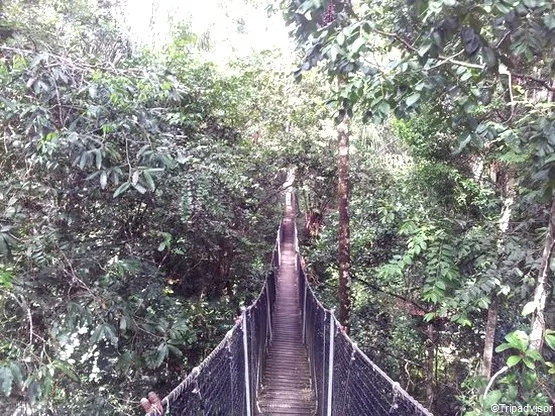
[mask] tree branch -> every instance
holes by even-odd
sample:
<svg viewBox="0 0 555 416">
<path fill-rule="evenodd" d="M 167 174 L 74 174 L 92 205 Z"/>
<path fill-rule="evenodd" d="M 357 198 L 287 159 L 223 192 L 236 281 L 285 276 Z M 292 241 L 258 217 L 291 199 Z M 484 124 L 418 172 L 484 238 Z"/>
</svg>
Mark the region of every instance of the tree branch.
<svg viewBox="0 0 555 416">
<path fill-rule="evenodd" d="M 403 301 L 410 304 L 414 306 L 425 313 L 429 313 L 430 311 L 426 309 L 422 306 L 412 300 L 405 297 L 401 295 L 396 294 L 383 289 L 359 277 L 354 273 L 352 273 L 352 277 L 372 289 Z"/>
<path fill-rule="evenodd" d="M 534 76 L 523 74 L 515 73 L 511 73 L 512 76 L 516 78 L 523 79 L 531 81 L 538 83 L 551 92 L 555 92 L 555 87 L 552 86 L 548 81 Z"/>
<path fill-rule="evenodd" d="M 499 371 L 494 374 L 487 385 L 483 395 L 483 399 L 485 400 L 489 391 L 495 380 L 498 377 L 504 373 L 510 368 L 506 366 L 503 366 Z"/>
<path fill-rule="evenodd" d="M 437 67 L 447 63 L 451 63 L 455 65 L 461 66 L 473 69 L 483 70 L 486 69 L 486 65 L 482 64 L 482 65 L 454 59 L 440 54 L 437 59 L 443 61 L 434 66 Z M 506 71 L 512 76 L 516 78 L 524 79 L 538 83 L 551 92 L 555 92 L 555 87 L 551 85 L 549 81 L 534 76 L 517 73 L 513 73 Z M 418 49 L 414 47 L 411 43 L 397 34 L 378 30 L 376 30 L 376 33 L 395 39 L 406 47 L 410 51 L 418 53 Z M 457 54 L 453 56 L 459 55 Z"/>
</svg>

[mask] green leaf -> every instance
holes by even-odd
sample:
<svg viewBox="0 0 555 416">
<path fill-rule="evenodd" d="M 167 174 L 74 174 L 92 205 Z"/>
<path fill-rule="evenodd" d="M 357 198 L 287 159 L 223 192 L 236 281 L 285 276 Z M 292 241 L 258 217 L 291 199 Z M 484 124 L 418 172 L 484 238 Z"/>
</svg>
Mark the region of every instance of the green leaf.
<svg viewBox="0 0 555 416">
<path fill-rule="evenodd" d="M 500 402 L 502 397 L 502 392 L 498 390 L 491 390 L 488 394 L 484 401 L 484 404 L 486 408 L 491 408 L 491 405 L 495 404 Z"/>
<path fill-rule="evenodd" d="M 510 345 L 514 348 L 520 351 L 526 351 L 528 347 L 529 343 L 529 336 L 524 331 L 518 330 L 505 336 L 505 338 Z"/>
<path fill-rule="evenodd" d="M 425 322 L 429 322 L 437 317 L 437 314 L 434 312 L 429 312 L 424 315 L 423 319 Z"/>
<path fill-rule="evenodd" d="M 155 354 L 154 359 L 150 364 L 150 367 L 153 369 L 160 367 L 169 354 L 169 349 L 167 344 L 165 343 L 161 343 L 158 347 Z"/>
<path fill-rule="evenodd" d="M 94 152 L 95 154 L 96 168 L 99 170 L 101 168 L 102 164 L 102 154 L 100 149 L 96 149 Z"/>
<path fill-rule="evenodd" d="M 541 1 L 537 0 L 523 0 L 523 2 L 527 7 L 532 9 L 541 6 Z"/>
<path fill-rule="evenodd" d="M 18 386 L 22 386 L 23 382 L 23 376 L 20 365 L 17 364 L 12 362 L 10 365 L 11 373 L 12 371 L 13 379 L 14 383 Z"/>
<path fill-rule="evenodd" d="M 518 355 L 513 355 L 508 358 L 506 363 L 508 367 L 512 367 L 518 364 L 522 360 L 522 356 Z"/>
<path fill-rule="evenodd" d="M 495 51 L 490 47 L 485 47 L 483 48 L 482 49 L 482 54 L 484 61 L 484 62 L 488 68 L 496 68 L 498 65 L 498 60 Z"/>
<path fill-rule="evenodd" d="M 466 81 L 471 78 L 473 74 L 471 70 L 468 69 L 464 71 L 461 76 L 460 79 L 462 82 Z"/>
<path fill-rule="evenodd" d="M 27 393 L 29 397 L 30 402 L 33 403 L 37 401 L 41 396 L 43 394 L 43 390 L 40 383 L 35 379 L 32 379 L 29 384 L 27 391 Z"/>
<path fill-rule="evenodd" d="M 119 328 L 121 332 L 125 332 L 127 328 L 127 320 L 125 315 L 123 315 L 120 317 L 119 324 Z"/>
<path fill-rule="evenodd" d="M 536 303 L 533 301 L 529 301 L 524 307 L 521 314 L 522 316 L 526 316 L 532 313 L 536 310 Z"/>
<path fill-rule="evenodd" d="M 53 362 L 53 366 L 71 379 L 78 382 L 80 381 L 78 376 L 68 363 L 61 361 L 56 360 Z"/>
<path fill-rule="evenodd" d="M 6 396 L 10 396 L 12 389 L 13 379 L 13 375 L 11 370 L 7 367 L 2 366 L 4 367 L 0 367 L 0 393 L 1 393 Z"/>
<path fill-rule="evenodd" d="M 140 184 L 138 183 L 132 186 L 138 191 L 138 192 L 142 194 L 146 193 L 147 189 L 143 186 Z"/>
<path fill-rule="evenodd" d="M 104 171 L 103 170 L 100 174 L 100 183 L 101 189 L 105 189 L 107 185 L 107 173 Z"/>
<path fill-rule="evenodd" d="M 0 102 L 4 104 L 8 109 L 12 111 L 16 110 L 16 106 L 9 100 L 4 97 L 0 96 Z"/>
<path fill-rule="evenodd" d="M 175 356 L 179 358 L 181 358 L 183 355 L 183 353 L 175 346 L 171 344 L 169 344 L 167 345 L 170 352 Z"/>
<path fill-rule="evenodd" d="M 418 101 L 420 100 L 421 94 L 418 92 L 416 92 L 407 97 L 405 103 L 406 101 L 407 106 L 411 107 L 412 106 Z"/>
<path fill-rule="evenodd" d="M 544 360 L 541 354 L 537 350 L 533 349 L 529 349 L 526 353 L 526 356 L 529 357 L 535 361 L 538 361 L 543 362 Z"/>
<path fill-rule="evenodd" d="M 336 43 L 340 46 L 344 44 L 346 37 L 345 39 L 345 34 L 342 32 L 341 32 L 337 35 L 336 39 Z"/>
<path fill-rule="evenodd" d="M 130 185 L 130 183 L 128 182 L 126 182 L 124 183 L 118 187 L 114 193 L 113 197 L 115 198 L 128 189 L 129 189 Z"/>
<path fill-rule="evenodd" d="M 145 180 L 147 186 L 150 191 L 154 191 L 155 189 L 155 185 L 152 176 L 149 171 L 150 170 L 147 170 L 143 171 L 143 176 Z"/>
<path fill-rule="evenodd" d="M 552 30 L 555 29 L 555 15 L 551 14 L 547 14 L 549 15 L 544 16 L 543 21 L 544 19 L 544 23 L 548 29 Z"/>
<path fill-rule="evenodd" d="M 31 67 L 29 68 L 34 68 L 39 65 L 38 64 L 47 59 L 48 55 L 47 53 L 40 53 L 34 57 L 29 66 Z"/>
<path fill-rule="evenodd" d="M 356 53 L 359 52 L 363 45 L 365 45 L 366 42 L 364 38 L 360 37 L 358 37 L 353 43 L 351 46 L 351 51 L 352 53 Z"/>
<path fill-rule="evenodd" d="M 137 170 L 133 173 L 131 183 L 134 186 L 138 183 L 140 172 L 141 171 Z"/>
<path fill-rule="evenodd" d="M 82 153 L 80 158 L 79 165 L 80 169 L 84 169 L 85 165 L 88 163 L 89 155 L 88 151 L 86 151 Z"/>
<path fill-rule="evenodd" d="M 522 361 L 526 366 L 527 367 L 532 370 L 535 369 L 535 365 L 534 360 L 528 357 L 523 357 Z"/>
<path fill-rule="evenodd" d="M 96 344 L 102 340 L 106 340 L 116 347 L 118 340 L 118 338 L 114 330 L 110 325 L 106 324 L 102 324 L 97 326 L 93 332 L 91 336 L 91 343 Z"/>
<path fill-rule="evenodd" d="M 90 97 L 94 100 L 96 98 L 97 94 L 97 87 L 94 85 L 90 85 L 89 88 L 89 93 Z"/>
<path fill-rule="evenodd" d="M 513 348 L 510 344 L 506 343 L 502 343 L 504 344 L 501 344 L 495 348 L 495 352 L 499 352 L 498 353 L 502 352 L 511 348 Z"/>
<path fill-rule="evenodd" d="M 424 43 L 418 50 L 418 55 L 423 58 L 430 49 L 432 45 L 432 41 L 430 40 L 428 40 L 424 42 Z"/>
<path fill-rule="evenodd" d="M 548 346 L 552 349 L 555 350 L 555 335 L 551 334 L 547 334 L 546 336 L 545 334 L 545 341 Z"/>
<path fill-rule="evenodd" d="M 120 371 L 122 374 L 126 374 L 129 370 L 133 362 L 134 355 L 130 352 L 129 351 L 125 351 L 118 359 L 115 365 L 116 369 Z"/>
</svg>

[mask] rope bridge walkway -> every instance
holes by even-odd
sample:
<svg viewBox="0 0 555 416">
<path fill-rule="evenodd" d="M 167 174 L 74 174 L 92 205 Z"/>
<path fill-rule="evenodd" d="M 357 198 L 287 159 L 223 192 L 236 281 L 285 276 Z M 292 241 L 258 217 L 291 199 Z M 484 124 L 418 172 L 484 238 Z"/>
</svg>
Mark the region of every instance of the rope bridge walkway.
<svg viewBox="0 0 555 416">
<path fill-rule="evenodd" d="M 352 342 L 342 329 L 331 310 L 324 308 L 311 289 L 301 266 L 294 215 L 293 192 L 287 193 L 287 214 L 278 231 L 276 245 L 272 259 L 272 270 L 256 300 L 243 310 L 240 318 L 221 342 L 202 363 L 191 372 L 176 388 L 160 401 L 153 395 L 157 403 L 153 406 L 148 415 L 194 416 L 254 416 L 277 415 L 367 416 L 431 416 L 431 414 L 379 368 Z"/>
</svg>

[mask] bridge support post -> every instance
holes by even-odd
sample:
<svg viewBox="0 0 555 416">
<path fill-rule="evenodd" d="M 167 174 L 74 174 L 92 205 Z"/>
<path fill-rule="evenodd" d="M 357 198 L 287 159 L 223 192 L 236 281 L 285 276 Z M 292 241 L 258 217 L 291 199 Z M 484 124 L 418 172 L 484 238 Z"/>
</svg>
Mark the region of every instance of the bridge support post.
<svg viewBox="0 0 555 416">
<path fill-rule="evenodd" d="M 306 315 L 307 289 L 307 285 L 305 280 L 303 283 L 304 291 L 303 300 L 302 321 L 302 336 L 303 344 L 306 344 Z M 299 279 L 300 277 L 300 272 L 299 274 Z"/>
<path fill-rule="evenodd" d="M 243 307 L 242 310 L 242 328 L 243 336 L 244 358 L 245 382 L 246 413 L 246 416 L 251 416 L 251 394 L 249 374 L 249 356 L 248 349 L 247 318 L 246 313 L 247 309 Z"/>
<path fill-rule="evenodd" d="M 272 325 L 271 308 L 270 301 L 271 301 L 269 285 L 268 284 L 268 279 L 265 286 L 265 288 L 267 301 L 266 302 L 267 324 L 267 344 L 272 341 Z M 267 349 L 267 345 L 266 344 L 265 349 L 266 350 Z M 274 277 L 275 279 L 275 274 Z"/>
<path fill-rule="evenodd" d="M 334 309 L 330 309 L 330 330 L 328 364 L 328 379 L 327 410 L 327 416 L 332 416 L 332 405 L 333 383 L 333 375 L 334 353 L 334 346 L 335 324 Z"/>
<path fill-rule="evenodd" d="M 278 254 L 277 263 L 278 267 L 281 266 L 281 237 L 282 227 L 280 224 L 280 226 L 277 233 L 277 256 Z"/>
<path fill-rule="evenodd" d="M 294 238 L 294 242 L 295 262 L 295 270 L 298 274 L 299 268 L 299 254 L 298 237 L 296 223 L 296 219 L 294 216 L 293 218 Z"/>
</svg>

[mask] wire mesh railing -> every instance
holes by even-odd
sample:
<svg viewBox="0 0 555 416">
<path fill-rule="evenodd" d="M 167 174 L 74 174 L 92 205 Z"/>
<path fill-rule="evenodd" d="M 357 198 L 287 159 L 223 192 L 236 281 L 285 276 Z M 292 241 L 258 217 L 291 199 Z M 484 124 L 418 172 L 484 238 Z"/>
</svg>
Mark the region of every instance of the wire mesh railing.
<svg viewBox="0 0 555 416">
<path fill-rule="evenodd" d="M 194 368 L 184 380 L 161 401 L 162 409 L 152 409 L 148 415 L 189 416 L 209 415 L 214 416 L 251 416 L 255 414 L 257 388 L 263 373 L 264 359 L 272 336 L 271 327 L 272 306 L 276 298 L 276 274 L 281 258 L 281 225 L 278 230 L 276 242 L 272 257 L 272 270 L 268 275 L 261 291 L 255 301 L 248 307 L 243 309 L 242 315 L 220 343 L 200 365 Z"/>
<path fill-rule="evenodd" d="M 294 230 L 295 264 L 297 271 L 302 320 L 302 337 L 307 349 L 313 390 L 317 399 L 317 416 L 433 416 L 427 410 L 371 361 L 343 331 L 332 310 L 326 309 L 318 300 L 308 282 L 303 267 L 298 245 L 297 228 L 293 219 Z M 261 383 L 266 355 L 272 338 L 273 305 L 276 299 L 276 275 L 281 262 L 282 228 L 280 224 L 272 257 L 272 268 L 259 295 L 251 305 L 243 310 L 241 316 L 222 341 L 201 364 L 197 367 L 171 392 L 162 401 L 162 410 L 152 410 L 149 415 L 163 414 L 173 416 L 255 416 L 257 407 L 257 390 Z M 294 193 L 287 194 L 287 207 L 293 207 Z"/>
<path fill-rule="evenodd" d="M 302 264 L 302 260 L 298 248 L 297 230 L 295 225 L 295 235 L 296 261 L 299 283 L 299 294 L 302 307 L 303 329 L 303 338 L 308 351 L 313 384 L 318 402 L 317 415 L 328 416 L 432 416 L 430 412 L 414 399 L 367 357 L 347 335 L 335 317 L 333 309 L 328 310 L 320 303 L 308 282 Z"/>
</svg>

